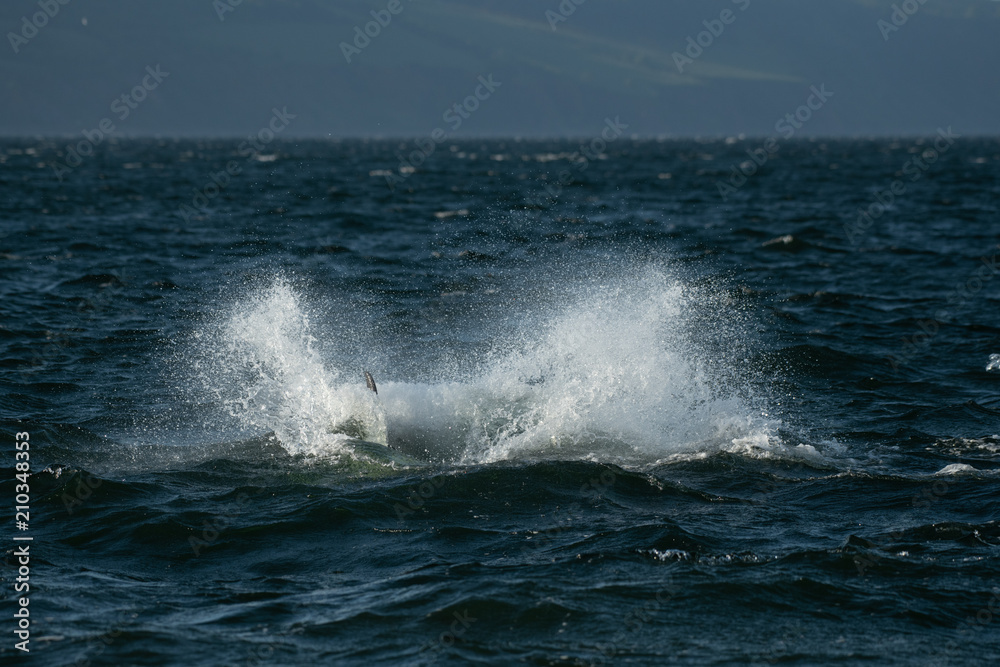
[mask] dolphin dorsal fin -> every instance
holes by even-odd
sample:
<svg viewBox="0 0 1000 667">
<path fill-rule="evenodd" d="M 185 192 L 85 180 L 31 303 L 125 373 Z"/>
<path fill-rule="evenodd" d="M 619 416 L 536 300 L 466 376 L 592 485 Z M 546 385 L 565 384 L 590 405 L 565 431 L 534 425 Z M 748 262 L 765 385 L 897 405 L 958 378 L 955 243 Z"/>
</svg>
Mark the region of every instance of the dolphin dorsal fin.
<svg viewBox="0 0 1000 667">
<path fill-rule="evenodd" d="M 370 372 L 364 370 L 364 375 L 367 387 L 377 395 L 378 393 L 376 384 L 373 377 Z"/>
</svg>

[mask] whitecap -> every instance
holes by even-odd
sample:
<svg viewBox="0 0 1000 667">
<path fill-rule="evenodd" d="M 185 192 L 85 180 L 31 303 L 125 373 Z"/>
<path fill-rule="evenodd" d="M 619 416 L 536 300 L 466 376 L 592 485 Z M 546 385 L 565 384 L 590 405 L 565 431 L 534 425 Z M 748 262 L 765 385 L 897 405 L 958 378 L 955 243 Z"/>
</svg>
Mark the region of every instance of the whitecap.
<svg viewBox="0 0 1000 667">
<path fill-rule="evenodd" d="M 978 471 L 970 465 L 961 463 L 957 463 L 948 465 L 935 473 L 935 475 L 954 475 Z"/>
<path fill-rule="evenodd" d="M 988 362 L 986 367 L 986 371 L 1000 371 L 1000 354 L 991 354 Z"/>
</svg>

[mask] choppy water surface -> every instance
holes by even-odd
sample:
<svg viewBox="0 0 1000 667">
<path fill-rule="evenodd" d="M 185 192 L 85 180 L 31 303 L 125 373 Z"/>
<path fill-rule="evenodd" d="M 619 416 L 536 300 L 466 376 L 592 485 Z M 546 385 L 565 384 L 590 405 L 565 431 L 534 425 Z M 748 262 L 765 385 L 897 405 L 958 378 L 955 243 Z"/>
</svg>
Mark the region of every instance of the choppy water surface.
<svg viewBox="0 0 1000 667">
<path fill-rule="evenodd" d="M 59 181 L 52 168 L 65 142 L 9 141 L 1 144 L 0 391 L 5 443 L 4 498 L 15 496 L 14 433 L 31 432 L 31 657 L 40 664 L 427 664 L 456 661 L 496 664 L 993 664 L 1000 656 L 1000 361 L 999 142 L 961 138 L 920 171 L 906 165 L 934 146 L 932 140 L 790 142 L 734 191 L 719 192 L 757 144 L 751 141 L 661 142 L 621 140 L 586 165 L 573 158 L 578 142 L 475 141 L 444 146 L 414 172 L 397 170 L 412 146 L 391 142 L 280 142 L 247 160 L 234 142 L 131 141 L 101 147 Z M 14 542 L 8 542 L 3 573 L 5 609 L 16 608 Z M 222 188 L 212 180 L 233 159 L 242 167 Z M 898 178 L 906 187 L 891 203 L 884 194 Z M 10 618 L 2 655 L 15 656 Z M 378 383 L 378 395 L 365 388 L 366 369 Z"/>
</svg>

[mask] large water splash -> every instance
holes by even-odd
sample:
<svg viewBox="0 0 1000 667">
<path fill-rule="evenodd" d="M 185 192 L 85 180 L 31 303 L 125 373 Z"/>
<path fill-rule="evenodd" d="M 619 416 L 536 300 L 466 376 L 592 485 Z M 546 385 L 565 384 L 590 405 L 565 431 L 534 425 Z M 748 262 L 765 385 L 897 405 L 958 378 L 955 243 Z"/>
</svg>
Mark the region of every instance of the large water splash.
<svg viewBox="0 0 1000 667">
<path fill-rule="evenodd" d="M 649 269 L 632 276 L 582 288 L 547 313 L 529 313 L 488 358 L 474 360 L 477 372 L 423 383 L 379 377 L 379 397 L 366 390 L 360 368 L 331 350 L 319 354 L 309 317 L 294 289 L 281 280 L 236 304 L 200 353 L 210 358 L 201 375 L 220 401 L 243 428 L 273 431 L 290 453 L 337 455 L 353 453 L 352 437 L 382 443 L 424 460 L 477 463 L 528 458 L 584 458 L 628 464 L 642 464 L 722 450 L 768 455 L 784 449 L 774 434 L 774 427 L 737 387 L 745 342 L 740 313 L 720 291 L 694 287 L 660 270 Z"/>
<path fill-rule="evenodd" d="M 197 354 L 201 357 L 201 379 L 242 429 L 274 432 L 284 447 L 292 454 L 337 455 L 352 451 L 348 443 L 353 438 L 386 443 L 385 414 L 375 396 L 362 384 L 342 380 L 339 369 L 325 365 L 316 350 L 309 317 L 293 289 L 285 281 L 278 281 L 270 287 L 250 295 L 248 299 L 238 304 L 198 346 Z"/>
<path fill-rule="evenodd" d="M 705 294 L 661 273 L 648 270 L 638 277 L 588 289 L 547 321 L 536 336 L 526 335 L 523 347 L 497 360 L 477 382 L 480 393 L 500 398 L 477 406 L 480 413 L 475 425 L 479 437 L 472 438 L 466 454 L 487 460 L 511 458 L 527 453 L 562 451 L 569 455 L 601 459 L 612 457 L 635 459 L 661 458 L 685 451 L 697 450 L 744 433 L 750 411 L 732 388 L 723 384 L 723 373 L 712 372 L 724 366 L 725 360 L 706 358 L 713 353 L 693 341 L 693 326 L 706 312 Z M 735 323 L 738 314 L 730 311 L 728 319 Z M 723 312 L 713 323 L 726 320 Z"/>
</svg>

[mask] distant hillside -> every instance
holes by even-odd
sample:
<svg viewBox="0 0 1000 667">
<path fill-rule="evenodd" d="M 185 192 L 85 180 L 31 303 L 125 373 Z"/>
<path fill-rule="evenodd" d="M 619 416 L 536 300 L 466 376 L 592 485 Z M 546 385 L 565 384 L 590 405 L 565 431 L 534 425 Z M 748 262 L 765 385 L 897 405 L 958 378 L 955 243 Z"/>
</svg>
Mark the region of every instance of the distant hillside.
<svg viewBox="0 0 1000 667">
<path fill-rule="evenodd" d="M 803 135 L 922 134 L 948 124 L 967 134 L 1000 133 L 1000 3 L 987 0 L 926 1 L 906 22 L 888 29 L 878 21 L 892 21 L 892 0 L 587 0 L 577 7 L 572 0 L 398 0 L 389 12 L 390 0 L 358 1 L 284 0 L 205 0 L 69 2 L 28 40 L 14 39 L 24 28 L 22 17 L 40 12 L 37 0 L 9 0 L 0 5 L 0 22 L 5 38 L 0 55 L 0 134 L 78 133 L 111 116 L 110 104 L 142 81 L 146 66 L 159 64 L 169 74 L 115 129 L 120 134 L 240 135 L 263 127 L 276 106 L 296 115 L 285 135 L 427 135 L 440 125 L 448 108 L 475 94 L 478 76 L 492 74 L 501 85 L 455 130 L 454 135 L 587 135 L 599 132 L 605 117 L 620 117 L 632 133 L 647 135 L 774 135 L 776 122 L 808 101 L 810 86 L 824 84 L 834 95 L 797 130 Z M 367 27 L 374 37 L 363 36 L 372 11 L 387 24 Z"/>
</svg>

